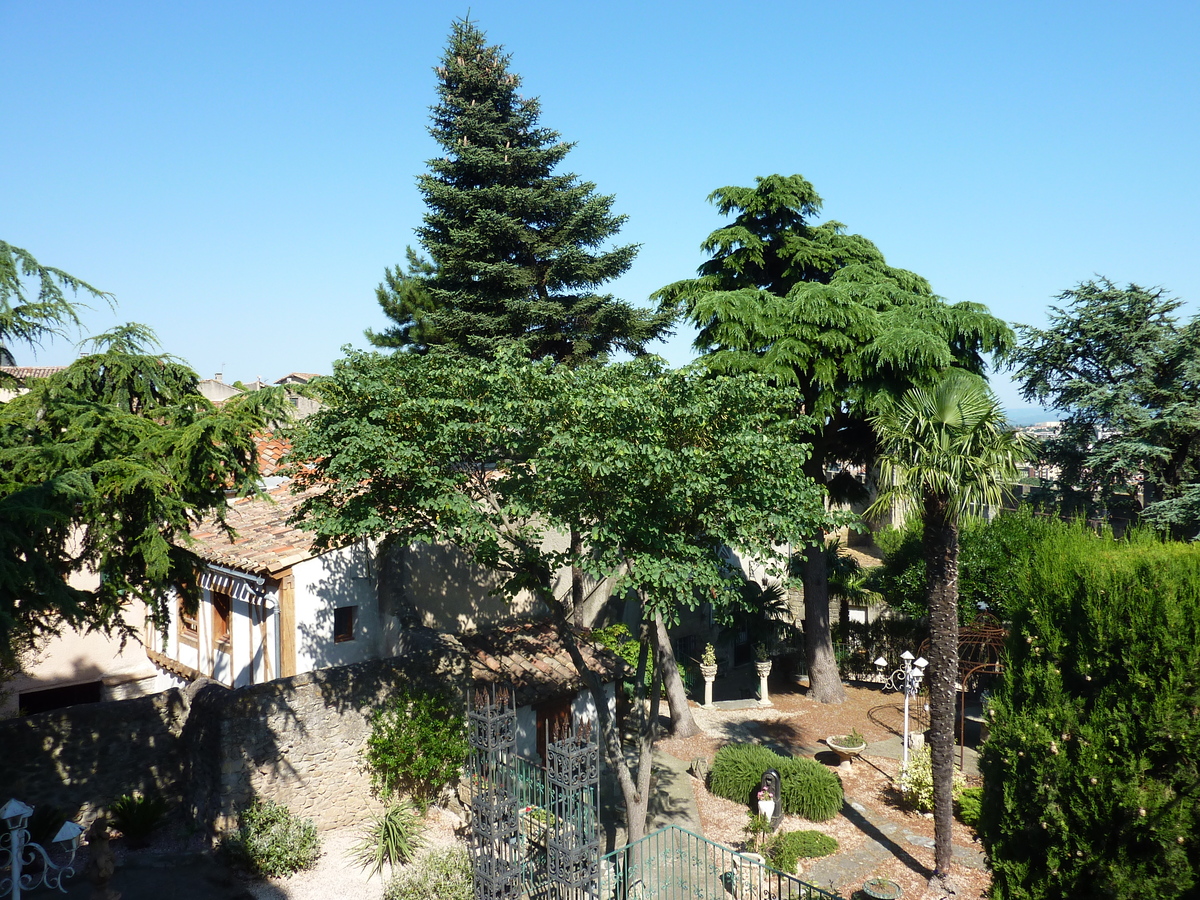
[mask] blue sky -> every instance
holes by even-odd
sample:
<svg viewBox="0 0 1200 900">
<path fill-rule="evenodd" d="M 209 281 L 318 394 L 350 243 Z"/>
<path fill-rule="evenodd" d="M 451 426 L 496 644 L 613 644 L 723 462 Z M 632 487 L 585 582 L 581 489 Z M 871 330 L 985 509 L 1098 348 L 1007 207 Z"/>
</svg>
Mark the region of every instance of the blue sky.
<svg viewBox="0 0 1200 900">
<path fill-rule="evenodd" d="M 704 199 L 713 188 L 776 172 L 804 174 L 824 197 L 826 214 L 876 242 L 891 263 L 921 273 L 946 299 L 980 301 L 1005 320 L 1041 325 L 1054 295 L 1094 274 L 1168 288 L 1193 313 L 1199 296 L 1200 192 L 1195 165 L 1200 127 L 1200 6 L 1188 3 L 771 3 L 509 3 L 473 0 L 469 14 L 510 53 L 525 93 L 542 98 L 542 122 L 577 144 L 566 167 L 616 197 L 615 210 L 630 217 L 620 239 L 643 245 L 633 268 L 612 289 L 633 302 L 694 271 L 703 258 L 698 244 L 721 221 Z M 115 314 L 100 306 L 86 317 L 89 333 L 132 319 L 153 326 L 165 347 L 208 377 L 272 380 L 292 371 L 329 372 L 342 344 L 364 345 L 363 329 L 384 324 L 373 295 L 385 267 L 400 262 L 424 211 L 414 180 L 438 149 L 426 132 L 436 64 L 453 19 L 468 11 L 458 3 L 102 3 L 0 0 L 0 79 L 8 98 L 0 159 L 0 237 L 117 295 Z M 67 363 L 75 351 L 64 344 L 16 352 L 21 363 Z M 659 350 L 676 364 L 689 360 L 691 335 L 682 333 Z M 993 380 L 1006 406 L 1024 405 L 1004 375 Z"/>
</svg>

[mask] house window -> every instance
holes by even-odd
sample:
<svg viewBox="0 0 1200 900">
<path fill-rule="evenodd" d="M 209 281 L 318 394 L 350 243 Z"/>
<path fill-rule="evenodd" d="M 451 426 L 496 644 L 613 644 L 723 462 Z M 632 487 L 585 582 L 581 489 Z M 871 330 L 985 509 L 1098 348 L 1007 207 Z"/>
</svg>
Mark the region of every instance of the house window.
<svg viewBox="0 0 1200 900">
<path fill-rule="evenodd" d="M 230 596 L 219 591 L 214 590 L 210 592 L 213 609 L 213 637 L 216 644 L 228 645 L 230 641 L 232 600 Z"/>
<path fill-rule="evenodd" d="M 181 640 L 194 643 L 198 640 L 198 612 L 194 608 L 189 612 L 187 600 L 181 595 L 178 599 L 178 635 Z"/>
<path fill-rule="evenodd" d="M 357 606 L 348 606 L 334 609 L 334 641 L 338 643 L 354 640 L 354 628 Z"/>
<path fill-rule="evenodd" d="M 698 640 L 695 634 L 682 636 L 675 638 L 675 655 L 677 661 L 685 661 L 690 660 L 698 655 Z"/>
</svg>

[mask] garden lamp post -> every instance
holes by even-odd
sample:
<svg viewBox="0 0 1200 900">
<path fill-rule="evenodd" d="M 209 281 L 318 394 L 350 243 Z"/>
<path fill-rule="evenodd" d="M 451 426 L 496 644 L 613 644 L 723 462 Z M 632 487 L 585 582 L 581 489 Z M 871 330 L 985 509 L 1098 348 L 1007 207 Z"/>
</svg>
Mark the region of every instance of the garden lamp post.
<svg viewBox="0 0 1200 900">
<path fill-rule="evenodd" d="M 74 874 L 73 861 L 83 833 L 82 827 L 71 821 L 65 822 L 51 841 L 70 851 L 69 859 L 61 867 L 52 863 L 46 850 L 39 844 L 30 840 L 28 824 L 34 808 L 12 798 L 0 810 L 0 816 L 7 833 L 0 833 L 0 861 L 7 859 L 7 867 L 0 865 L 0 870 L 9 869 L 8 874 L 0 880 L 0 897 L 9 892 L 11 900 L 20 900 L 23 890 L 32 890 L 42 885 L 64 892 L 63 879 Z M 35 873 L 22 873 L 23 868 L 32 864 L 40 857 L 42 864 L 42 871 Z"/>
<path fill-rule="evenodd" d="M 904 725 L 902 766 L 907 768 L 910 742 L 909 723 L 909 714 L 910 698 L 917 695 L 928 661 L 923 657 L 915 658 L 911 652 L 906 650 L 901 654 L 902 666 L 884 679 L 885 686 L 890 684 L 893 689 L 902 689 L 897 680 L 898 675 L 903 678 L 904 704 Z M 874 662 L 882 676 L 889 665 L 887 659 L 881 655 Z"/>
</svg>

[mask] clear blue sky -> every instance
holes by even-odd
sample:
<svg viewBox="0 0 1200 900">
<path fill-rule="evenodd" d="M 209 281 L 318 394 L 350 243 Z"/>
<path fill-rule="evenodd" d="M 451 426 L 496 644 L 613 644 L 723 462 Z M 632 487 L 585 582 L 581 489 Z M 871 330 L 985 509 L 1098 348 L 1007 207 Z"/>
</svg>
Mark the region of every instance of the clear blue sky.
<svg viewBox="0 0 1200 900">
<path fill-rule="evenodd" d="M 980 301 L 1006 320 L 1041 325 L 1054 295 L 1095 273 L 1167 288 L 1193 311 L 1199 298 L 1200 193 L 1196 170 L 1200 131 L 1200 5 L 1193 3 L 632 3 L 473 2 L 469 10 L 492 42 L 504 44 L 528 94 L 541 96 L 542 122 L 577 144 L 566 166 L 616 198 L 615 209 L 630 216 L 621 239 L 642 244 L 640 255 L 613 292 L 637 303 L 661 285 L 692 274 L 703 258 L 698 243 L 721 222 L 704 198 L 713 188 L 776 172 L 807 176 L 824 198 L 826 214 L 876 242 L 891 263 L 923 274 L 946 299 Z M 291 371 L 329 372 L 342 344 L 364 345 L 363 328 L 384 325 L 373 295 L 385 267 L 400 262 L 424 211 L 414 180 L 437 149 L 426 130 L 438 59 L 453 19 L 467 12 L 466 3 L 100 3 L 0 0 L 0 80 L 7 100 L 0 154 L 0 237 L 116 295 L 120 307 L 87 315 L 90 333 L 130 319 L 153 326 L 167 350 L 189 361 L 203 377 L 273 380 Z M 69 362 L 73 348 L 57 344 L 36 353 L 16 347 L 21 364 Z M 689 360 L 691 335 L 681 334 L 660 351 L 675 364 Z M 1007 406 L 1023 405 L 1003 375 L 994 382 Z"/>
</svg>

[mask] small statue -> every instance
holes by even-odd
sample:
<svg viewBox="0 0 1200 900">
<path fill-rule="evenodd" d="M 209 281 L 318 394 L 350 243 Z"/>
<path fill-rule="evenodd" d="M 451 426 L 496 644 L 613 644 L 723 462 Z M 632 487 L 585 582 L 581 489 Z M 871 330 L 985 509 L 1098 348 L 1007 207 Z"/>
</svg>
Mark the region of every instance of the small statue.
<svg viewBox="0 0 1200 900">
<path fill-rule="evenodd" d="M 104 816 L 99 816 L 92 823 L 87 832 L 89 859 L 84 871 L 85 877 L 93 887 L 92 900 L 120 900 L 121 894 L 108 886 L 116 870 L 114 854 L 109 843 L 107 820 Z"/>
</svg>

